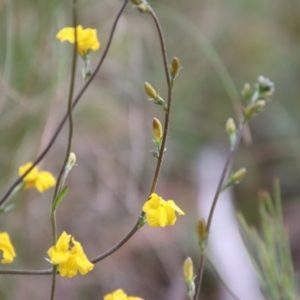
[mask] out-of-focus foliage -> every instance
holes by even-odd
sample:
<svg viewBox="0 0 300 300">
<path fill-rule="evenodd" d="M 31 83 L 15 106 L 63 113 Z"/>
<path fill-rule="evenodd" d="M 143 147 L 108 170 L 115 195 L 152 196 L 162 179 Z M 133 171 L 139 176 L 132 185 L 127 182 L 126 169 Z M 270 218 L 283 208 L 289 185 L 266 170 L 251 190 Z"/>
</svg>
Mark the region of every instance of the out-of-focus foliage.
<svg viewBox="0 0 300 300">
<path fill-rule="evenodd" d="M 261 290 L 266 299 L 276 300 L 287 299 L 293 300 L 298 298 L 299 294 L 299 284 L 296 277 L 292 260 L 288 236 L 283 222 L 281 198 L 280 191 L 279 182 L 277 179 L 274 184 L 274 192 L 275 190 L 274 200 L 272 200 L 268 192 L 260 192 L 259 212 L 262 231 L 261 236 L 254 227 L 248 225 L 242 214 L 238 215 L 244 241 L 248 252 L 251 257 L 254 266 L 260 279 Z"/>
<path fill-rule="evenodd" d="M 158 190 L 159 194 L 174 200 L 191 217 L 178 219 L 178 226 L 162 230 L 145 227 L 120 251 L 95 266 L 94 271 L 82 278 L 60 279 L 57 289 L 58 299 L 98 299 L 118 287 L 147 299 L 183 299 L 186 291 L 181 277 L 181 268 L 184 257 L 196 255 L 198 247 L 191 237 L 196 219 L 195 202 L 198 187 L 194 184 L 192 167 L 205 143 L 215 143 L 217 147 L 229 147 L 224 127 L 227 117 L 235 117 L 241 88 L 245 82 L 253 83 L 261 73 L 273 80 L 276 86 L 276 95 L 273 103 L 250 124 L 251 143 L 242 147 L 235 165 L 247 167 L 247 178 L 236 189 L 236 205 L 242 211 L 247 211 L 249 220 L 257 221 L 257 208 L 253 200 L 257 190 L 262 187 L 269 188 L 273 175 L 281 178 L 286 220 L 289 224 L 292 244 L 299 236 L 299 215 L 300 173 L 300 141 L 299 137 L 300 93 L 300 4 L 298 0 L 250 0 L 240 1 L 156 0 L 151 2 L 159 17 L 164 31 L 169 57 L 178 56 L 183 67 L 174 89 L 174 101 L 166 154 Z M 59 234 L 65 230 L 80 240 L 88 256 L 92 257 L 107 249 L 124 236 L 137 220 L 150 189 L 155 160 L 149 152 L 152 148 L 152 117 L 163 120 L 163 112 L 146 100 L 142 84 L 147 80 L 164 97 L 166 88 L 159 43 L 154 25 L 148 16 L 139 14 L 129 4 L 120 21 L 112 46 L 102 69 L 74 112 L 75 131 L 72 151 L 76 153 L 78 167 L 74 167 L 67 180 L 70 188 L 67 196 L 60 205 L 57 218 Z M 55 40 L 55 35 L 63 27 L 71 26 L 71 10 L 69 1 L 0 0 L 0 194 L 4 192 L 17 176 L 19 166 L 33 159 L 41 152 L 67 108 L 67 98 L 72 48 Z M 32 189 L 16 196 L 17 207 L 0 217 L 0 230 L 9 232 L 18 255 L 14 263 L 15 268 L 40 269 L 49 266 L 44 258 L 51 243 L 49 207 L 52 195 L 51 191 L 41 195 Z M 103 50 L 113 21 L 121 1 L 78 0 L 79 21 L 84 27 L 97 28 Z M 1 276 L 0 299 L 43 299 L 50 291 L 50 277 Z M 64 130 L 47 156 L 39 166 L 57 175 L 65 153 L 67 131 Z M 214 299 L 213 283 L 207 279 L 205 294 L 207 298 Z M 82 86 L 81 71 L 78 67 L 76 90 Z M 91 53 L 91 68 L 95 64 L 101 53 Z M 299 262 L 299 249 L 293 247 L 295 261 Z"/>
</svg>

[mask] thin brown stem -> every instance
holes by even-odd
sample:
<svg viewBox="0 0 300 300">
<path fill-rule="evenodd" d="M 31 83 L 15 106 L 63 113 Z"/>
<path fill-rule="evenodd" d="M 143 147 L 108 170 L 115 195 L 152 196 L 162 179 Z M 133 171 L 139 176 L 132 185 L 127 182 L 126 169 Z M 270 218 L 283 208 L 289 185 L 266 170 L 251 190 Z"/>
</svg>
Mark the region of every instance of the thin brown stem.
<svg viewBox="0 0 300 300">
<path fill-rule="evenodd" d="M 243 132 L 243 130 L 245 126 L 245 122 L 243 121 L 242 121 L 239 127 L 235 142 L 226 160 L 216 191 L 212 204 L 209 214 L 207 225 L 207 231 L 209 235 L 209 233 L 211 226 L 212 220 L 217 202 L 220 194 L 222 190 L 222 186 L 224 182 L 226 174 L 227 174 L 234 158 L 240 142 Z M 205 250 L 201 252 L 200 257 L 198 270 L 196 280 L 196 287 L 195 294 L 193 300 L 198 300 L 199 298 L 202 280 L 204 267 L 205 254 Z"/>
<path fill-rule="evenodd" d="M 98 256 L 97 256 L 91 260 L 92 263 L 96 263 L 102 260 L 116 251 L 120 248 L 136 233 L 140 227 L 139 226 L 139 219 L 137 222 L 127 235 L 115 245 L 111 248 L 105 252 Z"/>
<path fill-rule="evenodd" d="M 207 223 L 207 232 L 209 232 L 211 225 L 212 220 L 216 205 L 220 194 L 222 190 L 222 186 L 224 182 L 225 177 L 229 170 L 237 150 L 243 133 L 243 131 L 245 124 L 242 123 L 239 128 L 237 135 L 236 140 L 228 156 L 223 169 L 218 185 L 213 201 L 210 211 Z"/>
<path fill-rule="evenodd" d="M 157 29 L 162 52 L 163 62 L 164 66 L 167 85 L 168 92 L 167 101 L 167 109 L 165 115 L 165 120 L 164 125 L 163 136 L 161 145 L 158 159 L 154 176 L 151 188 L 150 193 L 151 194 L 155 191 L 162 164 L 168 132 L 169 128 L 171 108 L 172 96 L 172 85 L 170 76 L 168 68 L 167 53 L 163 34 L 161 26 L 159 21 L 153 9 L 149 6 L 149 12 L 153 19 Z"/>
<path fill-rule="evenodd" d="M 203 276 L 204 268 L 205 252 L 204 252 L 205 250 L 201 252 L 200 257 L 198 271 L 196 279 L 196 285 L 195 294 L 193 300 L 199 299 L 198 298 L 200 294 L 201 285 Z"/>
<path fill-rule="evenodd" d="M 105 59 L 110 47 L 115 31 L 118 22 L 129 0 L 124 0 L 124 1 L 114 21 L 108 40 L 107 44 L 101 57 L 95 69 L 92 73 L 90 77 L 82 87 L 75 97 L 72 103 L 72 108 L 73 110 L 90 84 L 93 80 L 100 69 Z M 51 148 L 63 127 L 68 118 L 68 112 L 66 112 L 54 133 L 48 144 L 42 152 L 36 159 L 31 167 L 11 185 L 9 189 L 5 193 L 0 200 L 0 206 L 2 205 L 12 192 L 16 186 L 21 183 L 25 176 L 42 160 Z"/>
<path fill-rule="evenodd" d="M 98 256 L 90 260 L 93 263 L 97 263 L 102 260 L 116 251 L 126 243 L 137 231 L 140 227 L 140 218 L 137 222 L 127 235 L 115 245 L 111 248 L 105 252 Z M 0 275 L 50 275 L 54 274 L 52 269 L 47 269 L 45 270 L 0 270 Z"/>
<path fill-rule="evenodd" d="M 52 269 L 36 270 L 16 270 L 8 269 L 6 270 L 0 270 L 0 275 L 52 275 Z"/>
</svg>

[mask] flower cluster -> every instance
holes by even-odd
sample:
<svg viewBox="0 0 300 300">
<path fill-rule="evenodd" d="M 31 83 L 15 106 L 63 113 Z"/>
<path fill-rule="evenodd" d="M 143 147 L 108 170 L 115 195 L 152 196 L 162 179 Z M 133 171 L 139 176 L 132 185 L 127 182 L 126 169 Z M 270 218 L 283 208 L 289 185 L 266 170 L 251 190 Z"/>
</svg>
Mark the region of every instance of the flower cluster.
<svg viewBox="0 0 300 300">
<path fill-rule="evenodd" d="M 14 248 L 10 240 L 10 239 L 9 235 L 5 232 L 1 232 L 0 235 L 0 250 L 3 251 L 3 258 L 1 261 L 2 264 L 8 264 L 12 262 L 16 256 Z"/>
<path fill-rule="evenodd" d="M 23 188 L 28 189 L 34 187 L 41 193 L 52 187 L 56 184 L 56 180 L 52 174 L 50 172 L 44 171 L 39 172 L 37 166 L 36 166 L 24 177 L 23 182 L 25 183 L 25 187 Z M 22 176 L 28 169 L 32 167 L 33 163 L 29 162 L 19 168 L 19 176 Z"/>
<path fill-rule="evenodd" d="M 105 296 L 104 299 L 105 300 L 143 300 L 143 299 L 138 297 L 128 296 L 127 295 L 122 289 L 119 289 L 114 292 Z"/>
<path fill-rule="evenodd" d="M 85 29 L 80 25 L 76 27 L 77 46 L 77 50 L 79 54 L 83 57 L 86 57 L 91 50 L 98 50 L 100 47 L 100 42 L 98 41 L 97 34 L 97 30 L 95 29 L 87 28 Z M 66 27 L 59 31 L 56 36 L 60 41 L 68 41 L 71 43 L 75 43 L 75 31 L 73 27 Z"/>
<path fill-rule="evenodd" d="M 145 203 L 143 207 L 143 211 L 146 215 L 147 223 L 148 221 L 149 226 L 155 227 L 159 226 L 164 227 L 168 225 L 174 225 L 176 221 L 176 211 L 180 215 L 184 215 L 184 212 L 175 204 L 173 200 L 165 201 L 155 193 L 152 193 L 149 198 L 149 200 Z"/>
<path fill-rule="evenodd" d="M 65 232 L 63 232 L 55 245 L 50 248 L 47 252 L 48 256 L 49 256 L 52 263 L 59 266 L 58 269 L 61 276 L 71 278 L 77 275 L 77 270 L 82 275 L 84 275 L 90 271 L 93 270 L 94 266 L 87 258 L 80 243 L 76 241 L 73 237 Z"/>
</svg>

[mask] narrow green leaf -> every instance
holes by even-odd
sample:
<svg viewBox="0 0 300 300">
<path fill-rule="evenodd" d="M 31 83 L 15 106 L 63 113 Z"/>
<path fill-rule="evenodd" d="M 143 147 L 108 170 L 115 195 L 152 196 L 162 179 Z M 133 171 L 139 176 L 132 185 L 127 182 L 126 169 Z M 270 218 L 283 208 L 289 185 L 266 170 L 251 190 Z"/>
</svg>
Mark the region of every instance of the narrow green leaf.
<svg viewBox="0 0 300 300">
<path fill-rule="evenodd" d="M 56 211 L 56 210 L 58 206 L 62 200 L 66 195 L 68 191 L 68 186 L 65 186 L 57 196 L 54 201 L 52 205 L 52 211 Z"/>
</svg>

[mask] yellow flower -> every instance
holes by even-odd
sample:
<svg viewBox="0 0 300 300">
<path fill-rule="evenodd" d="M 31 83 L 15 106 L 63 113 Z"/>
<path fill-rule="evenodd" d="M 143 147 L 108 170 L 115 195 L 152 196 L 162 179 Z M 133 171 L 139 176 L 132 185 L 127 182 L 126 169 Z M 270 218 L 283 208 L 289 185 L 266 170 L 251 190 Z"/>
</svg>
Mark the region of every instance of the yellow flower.
<svg viewBox="0 0 300 300">
<path fill-rule="evenodd" d="M 100 47 L 100 42 L 98 41 L 97 34 L 97 30 L 95 29 L 88 28 L 84 29 L 80 24 L 76 29 L 77 37 L 77 50 L 80 55 L 84 57 L 91 51 L 89 50 L 98 50 Z M 70 43 L 74 43 L 75 41 L 75 31 L 73 27 L 66 27 L 59 31 L 56 36 L 60 41 L 69 41 Z"/>
<path fill-rule="evenodd" d="M 3 258 L 1 261 L 2 264 L 7 264 L 12 262 L 16 256 L 14 248 L 12 244 L 11 243 L 9 235 L 5 232 L 1 232 L 3 233 L 0 233 L 0 250 L 4 251 L 3 252 Z"/>
<path fill-rule="evenodd" d="M 126 293 L 121 289 L 119 289 L 117 290 L 111 294 L 106 295 L 104 298 L 104 300 L 143 300 L 142 298 L 136 297 L 128 297 Z"/>
<path fill-rule="evenodd" d="M 59 266 L 59 271 L 61 276 L 71 278 L 77 275 L 77 270 L 82 275 L 84 275 L 90 271 L 93 270 L 94 266 L 87 258 L 82 248 L 81 244 L 68 234 L 64 231 L 61 235 L 57 242 L 55 246 L 53 246 L 46 252 L 50 258 L 52 263 Z"/>
<path fill-rule="evenodd" d="M 164 201 L 161 197 L 154 193 L 150 195 L 150 199 L 144 204 L 143 208 L 143 212 L 145 212 L 147 221 L 150 226 L 155 227 L 157 226 L 164 227 L 168 225 L 174 225 L 176 221 L 176 211 L 180 215 L 184 215 L 184 212 L 175 204 L 173 200 Z"/>
<path fill-rule="evenodd" d="M 52 187 L 56 184 L 56 180 L 52 174 L 50 172 L 44 171 L 39 172 L 37 166 L 35 166 L 24 178 L 23 180 L 25 184 L 25 189 L 28 189 L 34 187 L 41 193 Z M 19 176 L 22 176 L 32 165 L 31 161 L 19 168 Z"/>
</svg>

